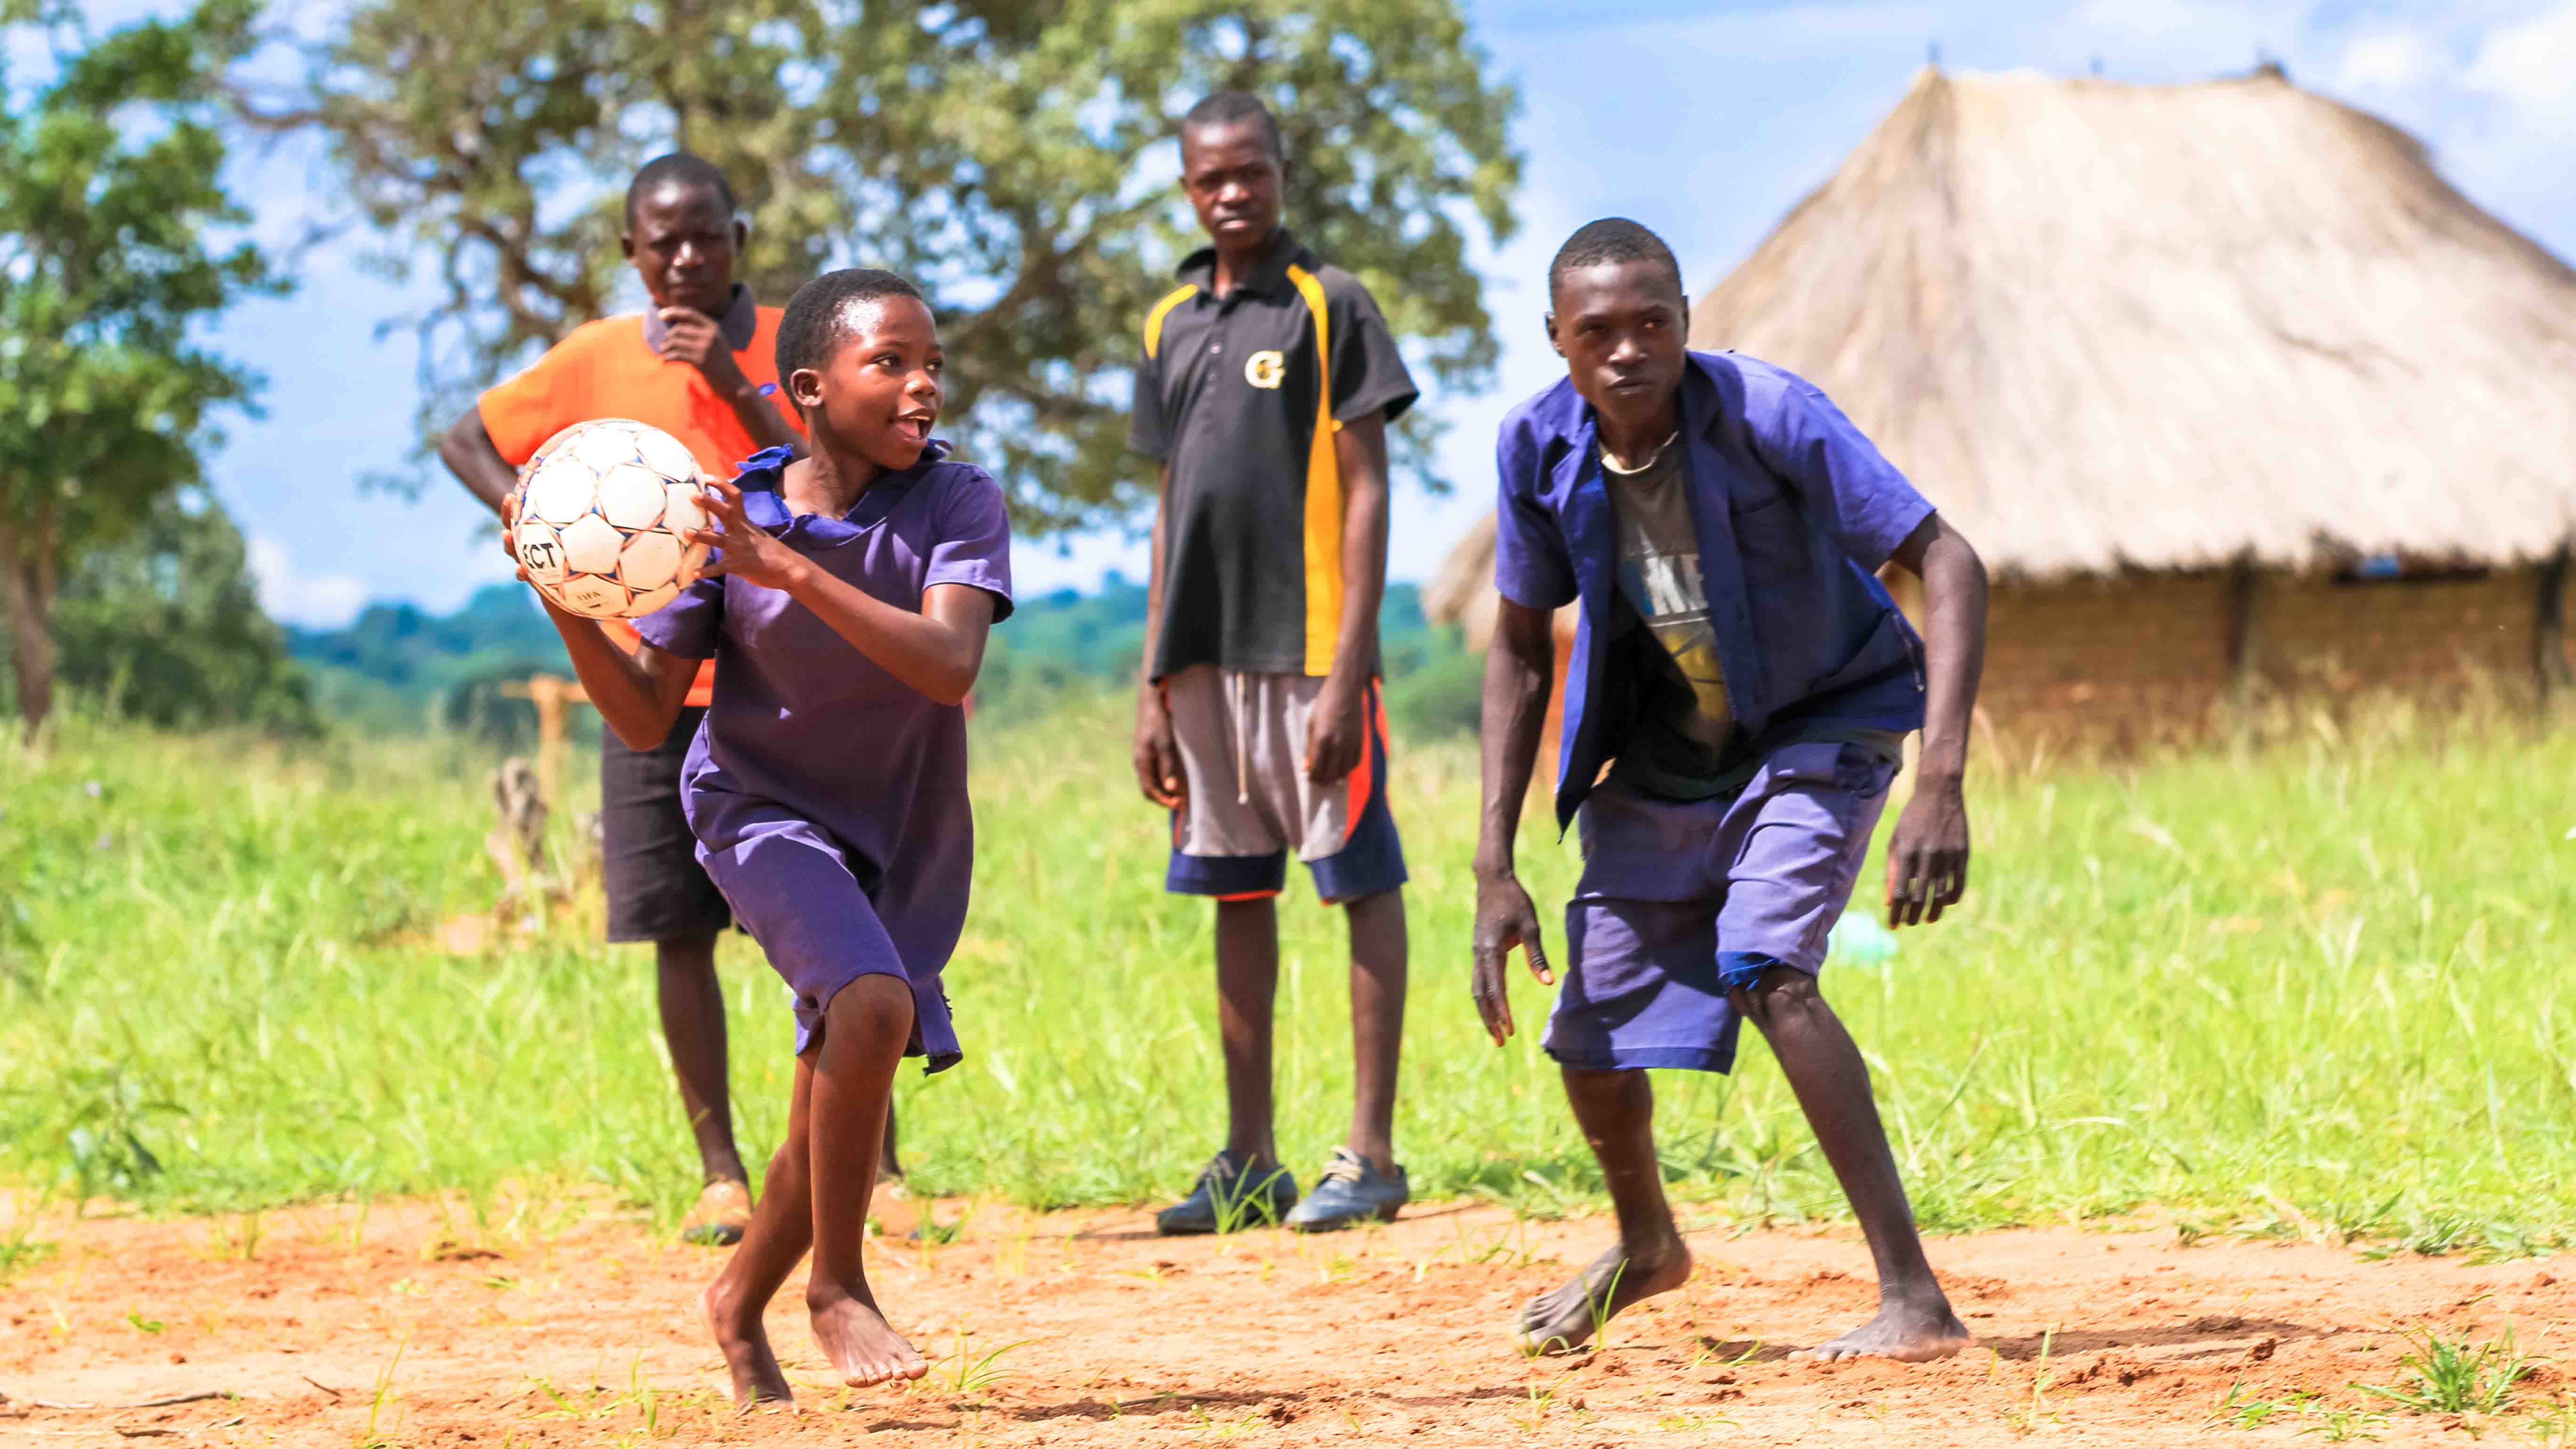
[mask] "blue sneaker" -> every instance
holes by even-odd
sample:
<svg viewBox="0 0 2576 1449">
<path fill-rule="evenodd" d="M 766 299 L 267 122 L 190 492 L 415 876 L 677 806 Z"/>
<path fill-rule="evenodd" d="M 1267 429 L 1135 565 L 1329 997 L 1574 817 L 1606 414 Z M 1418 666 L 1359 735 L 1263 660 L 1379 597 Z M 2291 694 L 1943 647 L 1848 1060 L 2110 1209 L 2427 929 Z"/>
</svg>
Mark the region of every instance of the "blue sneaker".
<svg viewBox="0 0 2576 1449">
<path fill-rule="evenodd" d="M 1297 1205 L 1285 1219 L 1290 1228 L 1306 1232 L 1338 1230 L 1368 1220 L 1392 1222 L 1409 1199 L 1409 1181 L 1400 1164 L 1389 1174 L 1381 1175 L 1366 1160 L 1344 1147 L 1336 1147 L 1313 1193 Z"/>
<path fill-rule="evenodd" d="M 1188 1198 L 1156 1215 L 1157 1232 L 1164 1236 L 1201 1235 L 1279 1224 L 1297 1203 L 1297 1187 L 1289 1172 L 1276 1166 L 1260 1174 L 1231 1152 L 1220 1152 L 1201 1174 Z"/>
</svg>

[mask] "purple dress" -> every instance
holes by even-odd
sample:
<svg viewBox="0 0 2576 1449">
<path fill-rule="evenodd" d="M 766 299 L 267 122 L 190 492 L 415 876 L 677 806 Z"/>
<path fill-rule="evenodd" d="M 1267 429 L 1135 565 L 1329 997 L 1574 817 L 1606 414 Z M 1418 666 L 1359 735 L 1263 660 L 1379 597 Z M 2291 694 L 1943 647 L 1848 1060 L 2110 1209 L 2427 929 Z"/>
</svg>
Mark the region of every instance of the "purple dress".
<svg viewBox="0 0 2576 1449">
<path fill-rule="evenodd" d="M 724 577 L 703 580 L 636 625 L 643 638 L 674 656 L 716 659 L 715 696 L 683 767 L 684 807 L 706 869 L 794 994 L 800 1057 L 821 1041 L 826 1007 L 840 988 L 863 974 L 899 975 L 911 986 L 917 1013 L 907 1055 L 924 1055 L 933 1073 L 961 1059 L 940 976 L 966 919 L 973 855 L 964 710 L 931 701 L 877 665 L 786 593 Z M 788 452 L 772 448 L 747 461 L 738 479 L 750 520 L 840 579 L 891 605 L 917 612 L 929 585 L 962 583 L 994 594 L 996 622 L 1012 612 L 1007 513 L 1000 487 L 981 468 L 943 461 L 947 445 L 934 441 L 913 468 L 879 478 L 843 519 L 790 514 L 778 489 Z"/>
</svg>

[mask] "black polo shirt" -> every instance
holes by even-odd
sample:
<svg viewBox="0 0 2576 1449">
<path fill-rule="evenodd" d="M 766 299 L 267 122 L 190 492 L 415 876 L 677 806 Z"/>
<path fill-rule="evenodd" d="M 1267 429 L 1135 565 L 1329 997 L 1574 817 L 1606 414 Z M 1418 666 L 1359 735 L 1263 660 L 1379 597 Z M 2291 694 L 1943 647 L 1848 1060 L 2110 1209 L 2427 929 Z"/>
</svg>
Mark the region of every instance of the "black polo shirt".
<svg viewBox="0 0 2576 1449">
<path fill-rule="evenodd" d="M 1160 637 L 1149 644 L 1155 679 L 1204 663 L 1240 671 L 1323 676 L 1331 668 L 1342 622 L 1344 496 L 1332 437 L 1342 423 L 1382 411 L 1391 422 L 1419 396 L 1377 305 L 1354 276 L 1324 264 L 1282 227 L 1253 274 L 1221 300 L 1213 293 L 1214 251 L 1203 248 L 1178 269 L 1179 286 L 1146 316 L 1129 447 L 1169 465 Z"/>
</svg>

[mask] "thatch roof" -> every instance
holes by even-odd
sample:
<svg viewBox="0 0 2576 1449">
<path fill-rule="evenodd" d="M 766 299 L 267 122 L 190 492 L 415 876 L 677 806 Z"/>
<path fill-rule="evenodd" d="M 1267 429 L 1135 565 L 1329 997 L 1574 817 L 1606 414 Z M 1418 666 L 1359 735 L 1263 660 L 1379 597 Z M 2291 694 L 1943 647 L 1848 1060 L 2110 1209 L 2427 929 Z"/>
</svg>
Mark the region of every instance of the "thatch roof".
<svg viewBox="0 0 2576 1449">
<path fill-rule="evenodd" d="M 1694 346 L 1741 351 L 1791 368 L 1821 386 L 1975 542 L 1992 567 L 2025 577 L 2214 566 L 2241 556 L 2292 568 L 2385 551 L 2494 564 L 2552 553 L 2576 527 L 2576 271 L 2476 207 L 2435 173 L 2420 142 L 2374 117 L 2297 88 L 2270 67 L 2247 78 L 2174 86 L 1922 72 L 1887 120 L 1692 311 Z"/>
</svg>

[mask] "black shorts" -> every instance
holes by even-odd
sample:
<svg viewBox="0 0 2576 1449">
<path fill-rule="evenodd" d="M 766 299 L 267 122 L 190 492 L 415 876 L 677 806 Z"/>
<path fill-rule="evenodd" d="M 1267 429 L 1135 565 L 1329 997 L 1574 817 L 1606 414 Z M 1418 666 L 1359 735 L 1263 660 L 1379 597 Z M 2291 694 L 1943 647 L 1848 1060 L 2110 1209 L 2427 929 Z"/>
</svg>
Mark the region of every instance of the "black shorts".
<svg viewBox="0 0 2576 1449">
<path fill-rule="evenodd" d="M 668 737 L 655 750 L 631 751 L 612 732 L 604 731 L 601 770 L 603 870 L 607 902 L 606 939 L 613 943 L 711 938 L 734 923 L 729 905 L 696 859 L 696 843 L 682 811 L 680 780 L 683 762 L 706 710 L 684 708 Z"/>
</svg>

